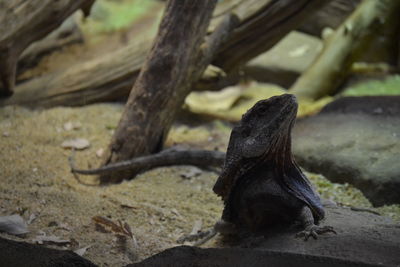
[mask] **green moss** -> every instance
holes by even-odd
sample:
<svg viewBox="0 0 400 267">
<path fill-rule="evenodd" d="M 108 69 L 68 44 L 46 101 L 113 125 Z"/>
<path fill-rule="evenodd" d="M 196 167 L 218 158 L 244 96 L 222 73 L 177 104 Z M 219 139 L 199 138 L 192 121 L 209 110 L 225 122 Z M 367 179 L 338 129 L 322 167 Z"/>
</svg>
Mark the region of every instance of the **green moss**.
<svg viewBox="0 0 400 267">
<path fill-rule="evenodd" d="M 322 198 L 331 200 L 341 204 L 347 206 L 363 207 L 368 208 L 372 207 L 371 203 L 365 197 L 360 190 L 351 185 L 346 183 L 344 184 L 333 183 L 328 180 L 323 176 L 318 174 L 309 173 L 307 172 L 307 176 L 312 182 L 312 183 L 316 185 L 317 189 L 320 194 Z"/>
<path fill-rule="evenodd" d="M 343 94 L 345 96 L 361 96 L 384 95 L 400 95 L 400 75 L 394 75 L 390 76 L 384 80 L 380 81 L 370 81 L 361 83 L 347 89 Z"/>
<path fill-rule="evenodd" d="M 325 199 L 332 200 L 340 205 L 354 207 L 359 208 L 363 208 L 378 212 L 382 215 L 392 218 L 396 222 L 400 222 L 400 204 L 390 205 L 386 205 L 378 208 L 374 208 L 370 202 L 363 194 L 360 190 L 351 185 L 347 183 L 343 184 L 333 183 L 328 180 L 322 175 L 306 172 L 305 173 L 306 175 L 315 186 L 318 192 L 324 200 Z"/>
<path fill-rule="evenodd" d="M 400 204 L 395 204 L 391 205 L 386 205 L 375 209 L 383 215 L 385 215 L 391 217 L 394 221 L 399 222 L 400 222 Z"/>
<path fill-rule="evenodd" d="M 93 6 L 91 15 L 84 26 L 86 31 L 93 34 L 112 32 L 120 30 L 128 27 L 143 17 L 147 14 L 151 14 L 152 10 L 156 4 L 156 1 L 142 0 L 125 0 L 117 1 L 105 0 L 95 1 L 95 5 Z"/>
</svg>

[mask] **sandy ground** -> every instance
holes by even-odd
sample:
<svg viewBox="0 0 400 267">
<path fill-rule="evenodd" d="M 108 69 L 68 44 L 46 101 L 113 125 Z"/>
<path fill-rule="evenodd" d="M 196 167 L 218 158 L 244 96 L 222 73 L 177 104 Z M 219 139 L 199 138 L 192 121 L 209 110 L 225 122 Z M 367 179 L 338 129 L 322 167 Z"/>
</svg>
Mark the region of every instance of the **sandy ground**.
<svg viewBox="0 0 400 267">
<path fill-rule="evenodd" d="M 177 239 L 183 235 L 190 233 L 194 225 L 201 221 L 203 230 L 211 227 L 221 214 L 222 203 L 211 190 L 218 174 L 187 166 L 181 167 L 159 168 L 139 175 L 136 179 L 115 185 L 101 187 L 80 185 L 69 170 L 68 158 L 71 154 L 70 150 L 62 148 L 60 143 L 71 138 L 86 138 L 90 143 L 90 148 L 77 152 L 76 158 L 78 166 L 82 168 L 97 167 L 101 160 L 96 154 L 101 148 L 105 149 L 122 113 L 122 106 L 115 104 L 99 104 L 79 108 L 57 108 L 41 111 L 33 111 L 18 107 L 8 107 L 0 109 L 0 216 L 18 213 L 27 220 L 36 217 L 29 225 L 30 233 L 21 238 L 0 234 L 4 237 L 31 242 L 39 235 L 55 236 L 70 241 L 69 245 L 58 246 L 48 245 L 55 247 L 74 250 L 83 247 L 90 246 L 84 256 L 100 266 L 121 266 L 144 258 L 170 247 L 177 245 Z M 183 123 L 175 125 L 167 141 L 167 145 L 178 144 L 201 148 L 225 150 L 229 136 L 230 126 L 220 121 L 214 121 L 188 125 Z M 360 192 L 347 185 L 332 184 L 321 176 L 308 174 L 323 196 L 344 204 L 362 207 L 371 207 L 369 203 Z M 114 233 L 97 226 L 92 218 L 96 216 L 102 216 L 116 223 L 120 221 L 129 225 L 138 244 L 128 238 L 125 242 Z M 396 216 L 400 213 L 398 206 L 390 206 L 379 210 L 387 215 Z M 76 129 L 65 129 L 66 122 L 77 125 Z M 93 177 L 81 176 L 83 180 L 90 183 L 94 182 Z M 215 246 L 217 242 L 213 241 L 206 246 Z"/>
<path fill-rule="evenodd" d="M 100 161 L 95 152 L 101 148 L 105 148 L 119 119 L 122 107 L 117 105 L 96 105 L 77 109 L 65 108 L 58 108 L 42 112 L 35 112 L 15 107 L 7 107 L 0 111 L 0 136 L 2 152 L 0 158 L 1 181 L 0 186 L 0 215 L 19 213 L 27 219 L 34 213 L 37 217 L 29 226 L 31 233 L 26 236 L 25 241 L 31 241 L 42 231 L 49 235 L 54 235 L 63 239 L 74 240 L 72 249 L 79 248 L 91 245 L 85 256 L 97 264 L 105 266 L 118 266 L 146 257 L 176 244 L 176 240 L 185 233 L 190 233 L 195 220 L 202 220 L 204 227 L 211 226 L 218 217 L 221 211 L 220 202 L 210 189 L 215 181 L 216 174 L 202 171 L 199 176 L 184 180 L 180 175 L 194 171 L 192 167 L 160 168 L 138 176 L 135 180 L 107 187 L 92 187 L 79 184 L 70 173 L 67 159 L 71 152 L 62 148 L 61 143 L 66 139 L 79 137 L 88 139 L 91 144 L 89 149 L 77 153 L 77 162 L 80 167 L 96 166 Z M 104 216 L 116 222 L 120 220 L 129 224 L 138 243 L 138 248 L 132 248 L 126 253 L 121 247 L 113 233 L 103 233 L 96 231 L 92 216 Z M 185 137 L 196 131 L 196 143 L 203 146 L 213 138 L 212 132 L 201 129 L 179 126 L 174 128 L 174 134 L 169 138 L 168 143 L 174 143 L 174 137 L 190 143 Z M 65 131 L 63 125 L 68 122 L 81 123 L 80 129 Z M 90 183 L 91 177 L 81 177 Z"/>
<path fill-rule="evenodd" d="M 73 250 L 89 246 L 84 256 L 100 266 L 121 266 L 140 260 L 177 244 L 177 239 L 191 232 L 194 225 L 201 221 L 202 229 L 210 228 L 220 216 L 222 209 L 222 203 L 211 190 L 218 174 L 187 166 L 155 169 L 140 175 L 133 180 L 106 187 L 80 185 L 70 172 L 68 162 L 71 151 L 60 146 L 65 140 L 73 138 L 86 138 L 90 143 L 90 148 L 76 153 L 77 165 L 82 168 L 97 167 L 101 159 L 95 154 L 101 149 L 105 149 L 117 124 L 122 111 L 122 106 L 115 104 L 98 104 L 79 108 L 57 108 L 41 111 L 33 111 L 18 107 L 0 108 L 0 216 L 18 214 L 27 220 L 33 219 L 29 226 L 30 233 L 22 238 L 0 233 L 2 237 L 34 243 L 37 236 L 45 234 L 69 241 L 68 245 L 44 245 L 61 249 L 69 249 Z M 28 71 L 19 77 L 25 79 L 60 69 L 64 69 L 82 59 L 89 59 L 125 45 L 146 27 L 150 27 L 148 21 L 154 23 L 151 16 L 160 11 L 161 3 L 149 17 L 142 17 L 139 25 L 122 33 L 108 34 L 104 40 L 97 40 L 81 45 L 74 45 L 46 57 L 37 68 Z M 226 150 L 230 129 L 228 124 L 218 121 L 190 123 L 174 125 L 166 145 L 183 144 L 191 147 Z M 371 204 L 364 198 L 360 192 L 348 185 L 332 184 L 320 175 L 308 174 L 323 197 L 348 205 L 371 208 Z M 137 244 L 128 238 L 125 243 L 116 233 L 95 225 L 94 216 L 102 216 L 116 223 L 120 221 L 129 225 Z M 379 211 L 396 219 L 400 217 L 400 205 L 381 208 Z M 75 129 L 69 130 L 64 127 L 67 122 L 79 126 Z M 80 176 L 85 182 L 92 183 L 94 178 L 89 176 Z M 218 245 L 214 240 L 205 245 L 214 246 Z"/>
</svg>

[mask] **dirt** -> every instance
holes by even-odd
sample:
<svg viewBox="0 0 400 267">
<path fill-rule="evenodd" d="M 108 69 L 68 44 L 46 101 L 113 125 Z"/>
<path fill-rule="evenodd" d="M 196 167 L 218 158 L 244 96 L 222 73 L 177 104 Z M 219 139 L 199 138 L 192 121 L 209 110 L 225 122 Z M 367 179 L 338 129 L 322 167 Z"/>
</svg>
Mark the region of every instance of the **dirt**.
<svg viewBox="0 0 400 267">
<path fill-rule="evenodd" d="M 202 220 L 202 229 L 210 228 L 220 216 L 222 209 L 222 202 L 213 194 L 211 189 L 217 177 L 216 173 L 202 170 L 199 175 L 187 178 L 181 176 L 197 172 L 190 166 L 160 168 L 141 174 L 133 180 L 110 186 L 86 186 L 79 183 L 70 172 L 68 162 L 71 151 L 60 147 L 63 141 L 73 138 L 86 138 L 90 143 L 90 148 L 76 152 L 77 165 L 81 168 L 97 167 L 101 160 L 96 154 L 101 148 L 105 149 L 118 122 L 123 106 L 116 104 L 99 104 L 78 108 L 56 108 L 40 111 L 32 111 L 24 108 L 11 106 L 0 109 L 0 145 L 2 149 L 0 156 L 0 215 L 20 214 L 27 220 L 33 215 L 37 217 L 29 226 L 30 233 L 22 238 L 15 237 L 2 233 L 2 237 L 32 242 L 35 237 L 43 233 L 71 241 L 70 245 L 58 247 L 64 249 L 74 249 L 90 246 L 84 256 L 100 266 L 120 266 L 143 259 L 167 248 L 177 245 L 177 239 L 183 235 L 190 233 L 196 221 Z M 178 144 L 194 147 L 225 150 L 228 141 L 230 126 L 220 121 L 212 121 L 190 126 L 186 124 L 176 124 L 167 140 L 167 145 Z M 350 186 L 332 184 L 321 176 L 311 174 L 310 177 L 324 197 L 350 205 L 369 207 L 370 203 L 363 197 L 361 193 Z M 124 246 L 114 232 L 103 233 L 91 218 L 102 215 L 116 223 L 120 221 L 129 225 L 137 242 L 137 247 L 131 242 Z M 81 179 L 88 183 L 96 183 L 95 177 L 81 175 Z M 399 214 L 398 210 L 389 209 L 388 214 Z M 216 241 L 211 241 L 206 246 L 216 246 Z M 71 123 L 77 128 L 65 127 L 66 123 Z"/>
<path fill-rule="evenodd" d="M 133 260 L 138 260 L 175 245 L 178 238 L 190 232 L 195 221 L 202 220 L 204 228 L 209 227 L 215 222 L 221 212 L 220 202 L 210 190 L 217 176 L 213 173 L 204 171 L 197 177 L 187 179 L 181 178 L 182 174 L 191 172 L 192 167 L 161 168 L 140 175 L 134 180 L 107 187 L 92 187 L 79 184 L 70 172 L 67 159 L 71 152 L 62 148 L 61 144 L 64 140 L 77 137 L 88 139 L 92 145 L 88 149 L 77 153 L 77 164 L 81 167 L 86 168 L 98 165 L 100 161 L 95 152 L 106 146 L 118 121 L 122 107 L 117 105 L 107 105 L 103 104 L 79 108 L 57 108 L 45 111 L 31 111 L 17 107 L 8 107 L 0 110 L 0 140 L 2 151 L 0 158 L 1 179 L 0 190 L 0 215 L 19 213 L 27 220 L 33 213 L 38 217 L 29 225 L 30 233 L 23 240 L 30 242 L 42 231 L 49 235 L 54 235 L 63 239 L 75 240 L 73 249 L 92 245 L 84 256 L 102 266 L 120 266 Z M 120 220 L 129 224 L 138 243 L 138 248 L 134 250 L 135 257 L 120 250 L 115 234 L 98 232 L 91 218 L 95 216 L 104 216 L 116 222 Z M 177 142 L 174 135 L 185 141 L 185 136 L 197 131 L 197 144 L 207 142 L 213 135 L 203 129 L 190 129 L 184 126 L 177 126 L 167 143 Z M 67 132 L 63 127 L 66 122 L 81 123 L 81 128 Z M 82 177 L 86 182 L 91 182 L 91 177 Z"/>
</svg>

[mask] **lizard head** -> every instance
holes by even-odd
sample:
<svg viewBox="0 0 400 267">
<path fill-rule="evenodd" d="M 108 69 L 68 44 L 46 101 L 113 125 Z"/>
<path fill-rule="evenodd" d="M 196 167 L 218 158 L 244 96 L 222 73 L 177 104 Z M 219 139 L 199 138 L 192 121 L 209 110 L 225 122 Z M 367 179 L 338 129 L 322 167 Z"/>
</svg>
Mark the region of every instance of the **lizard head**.
<svg viewBox="0 0 400 267">
<path fill-rule="evenodd" d="M 258 157 L 265 153 L 272 146 L 271 142 L 283 135 L 290 135 L 290 131 L 294 123 L 296 117 L 298 105 L 295 96 L 290 94 L 285 94 L 272 97 L 266 100 L 262 100 L 256 103 L 249 111 L 244 114 L 240 123 L 233 131 L 239 132 L 240 138 L 236 139 L 241 141 L 241 156 L 244 158 L 251 158 Z"/>
<path fill-rule="evenodd" d="M 213 189 L 213 191 L 224 198 L 232 185 L 234 184 L 236 177 L 239 174 L 240 170 L 244 171 L 249 169 L 257 161 L 256 159 L 262 157 L 275 147 L 274 144 L 281 136 L 290 136 L 290 132 L 296 117 L 298 105 L 295 96 L 290 94 L 284 94 L 279 96 L 275 96 L 268 99 L 259 101 L 249 110 L 243 115 L 239 124 L 232 129 L 223 171 Z"/>
</svg>

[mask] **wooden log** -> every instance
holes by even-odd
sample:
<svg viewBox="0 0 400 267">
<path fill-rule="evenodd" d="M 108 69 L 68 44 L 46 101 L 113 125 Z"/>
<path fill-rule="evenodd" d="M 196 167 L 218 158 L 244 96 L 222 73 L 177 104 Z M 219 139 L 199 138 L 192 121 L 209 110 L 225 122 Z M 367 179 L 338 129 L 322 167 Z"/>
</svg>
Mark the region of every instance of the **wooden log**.
<svg viewBox="0 0 400 267">
<path fill-rule="evenodd" d="M 70 15 L 79 8 L 83 8 L 86 14 L 94 0 L 61 0 L 57 1 L 51 0 L 0 0 L 0 79 L 3 85 L 0 89 L 0 97 L 8 96 L 12 95 L 15 81 L 16 67 L 18 58 L 25 48 L 35 41 L 41 39 L 57 27 Z"/>
<path fill-rule="evenodd" d="M 133 43 L 120 50 L 86 62 L 79 62 L 65 70 L 47 74 L 19 85 L 11 98 L 0 100 L 0 106 L 15 104 L 33 107 L 50 107 L 60 105 L 76 106 L 105 101 L 111 101 L 127 97 L 143 63 L 149 47 L 152 40 L 144 40 L 140 43 Z M 329 0 L 281 0 L 277 1 L 267 0 L 236 1 L 222 1 L 230 4 L 220 6 L 216 11 L 210 27 L 212 29 L 220 22 L 224 14 L 233 13 L 238 14 L 241 21 L 233 37 L 229 37 L 228 45 L 225 50 L 220 51 L 224 54 L 217 53 L 215 61 L 230 69 L 238 68 L 237 64 L 242 64 L 253 57 L 264 51 L 277 42 L 289 31 L 297 26 L 307 15 L 311 15 L 314 10 Z M 227 79 L 215 78 L 216 83 L 210 83 L 209 78 L 200 84 L 196 84 L 195 88 L 214 89 L 221 85 L 226 85 L 231 81 L 229 73 Z M 231 66 L 227 65 L 229 57 L 228 50 L 235 59 Z M 248 39 L 246 30 L 257 32 Z M 262 36 L 261 41 L 253 42 L 251 38 L 256 38 Z M 261 22 L 267 23 L 270 27 L 264 27 Z M 254 46 L 259 46 L 263 49 L 255 49 Z M 249 53 L 242 53 L 242 49 Z M 238 58 L 237 54 L 244 58 Z"/>
<path fill-rule="evenodd" d="M 82 43 L 84 40 L 83 35 L 76 22 L 75 16 L 71 16 L 62 23 L 61 26 L 49 34 L 44 38 L 40 40 L 35 42 L 25 49 L 21 55 L 18 61 L 17 68 L 17 76 L 22 73 L 28 69 L 33 67 L 37 65 L 43 57 L 55 51 L 72 44 L 78 43 Z"/>
<path fill-rule="evenodd" d="M 213 10 L 216 4 L 216 0 L 169 0 L 154 43 L 149 55 L 139 75 L 131 92 L 120 121 L 105 155 L 105 165 L 144 155 L 155 153 L 160 151 L 177 112 L 182 105 L 186 96 L 190 93 L 192 84 L 198 80 L 213 58 L 221 43 L 227 39 L 229 33 L 238 22 L 238 18 L 234 16 L 227 16 L 215 30 L 204 44 L 204 40 Z M 122 171 L 100 176 L 100 183 L 118 182 L 132 176 L 131 171 Z"/>
<path fill-rule="evenodd" d="M 364 0 L 347 20 L 328 39 L 322 51 L 318 57 L 306 72 L 300 77 L 289 91 L 301 98 L 316 99 L 326 95 L 333 94 L 338 86 L 342 83 L 348 74 L 352 64 L 367 48 L 371 40 L 385 24 L 385 22 L 389 22 L 393 19 L 397 19 L 397 15 L 400 11 L 400 1 L 396 0 Z"/>
</svg>

